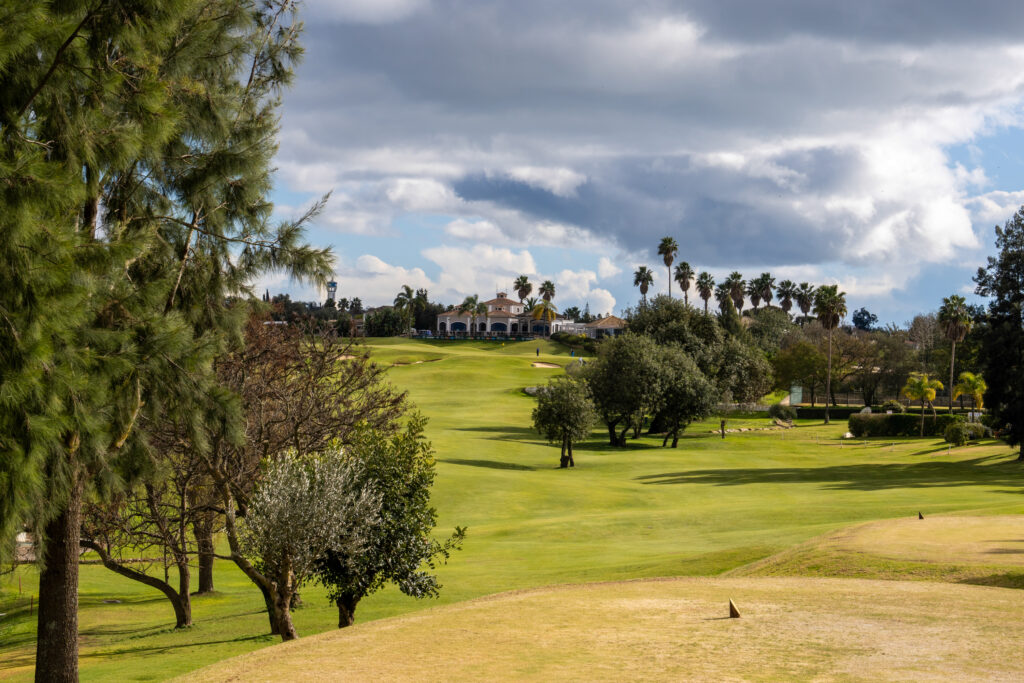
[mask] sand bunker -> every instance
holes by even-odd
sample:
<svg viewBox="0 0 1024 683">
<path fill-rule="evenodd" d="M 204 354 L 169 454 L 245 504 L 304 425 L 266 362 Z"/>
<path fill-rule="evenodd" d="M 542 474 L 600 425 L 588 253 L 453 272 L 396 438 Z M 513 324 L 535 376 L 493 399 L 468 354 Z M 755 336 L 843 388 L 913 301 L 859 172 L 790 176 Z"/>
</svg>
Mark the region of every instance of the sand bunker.
<svg viewBox="0 0 1024 683">
<path fill-rule="evenodd" d="M 532 367 L 537 368 L 542 368 L 557 369 L 561 367 L 560 365 L 544 362 L 538 362 L 532 362 Z"/>
</svg>

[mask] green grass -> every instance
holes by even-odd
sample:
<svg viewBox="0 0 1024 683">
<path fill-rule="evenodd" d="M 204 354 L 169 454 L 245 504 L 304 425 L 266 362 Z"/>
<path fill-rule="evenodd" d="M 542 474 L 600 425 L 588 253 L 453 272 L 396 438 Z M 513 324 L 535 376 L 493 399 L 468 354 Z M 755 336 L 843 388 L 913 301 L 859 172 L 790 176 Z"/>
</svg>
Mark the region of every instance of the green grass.
<svg viewBox="0 0 1024 683">
<path fill-rule="evenodd" d="M 969 511 L 980 515 L 1024 512 L 1024 478 L 1009 449 L 995 442 L 948 451 L 939 440 L 895 439 L 841 442 L 845 420 L 829 426 L 803 421 L 795 429 L 731 434 L 724 440 L 708 431 L 719 427 L 717 418 L 692 425 L 676 450 L 660 448 L 660 439 L 646 437 L 624 449 L 609 448 L 601 429 L 577 450 L 575 470 L 557 470 L 558 450 L 540 441 L 529 425 L 533 401 L 520 389 L 545 382 L 563 370 L 531 367 L 535 360 L 563 365 L 571 360 L 568 349 L 553 343 L 446 342 L 390 339 L 369 341 L 375 360 L 390 367 L 389 376 L 431 420 L 427 430 L 437 452 L 438 476 L 433 499 L 439 511 L 439 534 L 457 525 L 470 527 L 464 550 L 439 572 L 444 587 L 440 601 L 415 601 L 389 589 L 362 602 L 356 616 L 360 622 L 507 590 L 556 584 L 663 576 L 717 575 L 741 567 L 850 524 L 911 515 Z M 216 573 L 218 594 L 195 600 L 193 629 L 173 631 L 170 607 L 157 593 L 95 565 L 81 567 L 82 679 L 159 680 L 271 643 L 259 593 L 231 564 L 219 563 Z M 34 652 L 34 622 L 28 617 L 26 599 L 35 586 L 32 568 L 20 568 L 25 594 L 18 598 L 16 580 L 0 579 L 0 679 L 28 680 Z M 334 628 L 336 615 L 318 587 L 307 587 L 295 619 L 302 636 Z M 755 416 L 729 417 L 728 427 L 770 426 L 768 419 Z"/>
</svg>

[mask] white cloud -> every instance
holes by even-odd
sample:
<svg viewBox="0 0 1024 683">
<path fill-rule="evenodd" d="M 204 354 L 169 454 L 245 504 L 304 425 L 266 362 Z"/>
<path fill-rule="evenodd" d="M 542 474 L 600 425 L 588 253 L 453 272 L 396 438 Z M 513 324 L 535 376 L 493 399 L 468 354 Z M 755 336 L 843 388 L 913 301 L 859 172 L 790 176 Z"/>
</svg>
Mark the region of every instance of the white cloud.
<svg viewBox="0 0 1024 683">
<path fill-rule="evenodd" d="M 613 277 L 622 272 L 621 268 L 613 263 L 607 256 L 602 256 L 599 260 L 597 270 L 599 277 L 603 279 Z"/>
<path fill-rule="evenodd" d="M 451 210 L 457 205 L 458 201 L 449 187 L 436 180 L 427 178 L 399 178 L 390 182 L 385 192 L 388 200 L 405 210 L 412 211 L 437 212 Z"/>
<path fill-rule="evenodd" d="M 549 168 L 534 166 L 516 166 L 508 170 L 509 177 L 539 188 L 548 190 L 554 194 L 566 197 L 575 195 L 577 187 L 586 181 L 586 176 L 567 168 Z"/>
<path fill-rule="evenodd" d="M 616 314 L 616 298 L 606 289 L 598 288 L 590 290 L 586 298 L 586 302 L 589 306 L 591 314 L 603 316 L 607 314 Z"/>
<path fill-rule="evenodd" d="M 447 235 L 463 240 L 472 241 L 488 242 L 492 244 L 500 244 L 506 242 L 507 238 L 495 224 L 486 220 L 471 221 L 459 218 L 449 223 L 445 226 L 444 230 Z"/>
</svg>

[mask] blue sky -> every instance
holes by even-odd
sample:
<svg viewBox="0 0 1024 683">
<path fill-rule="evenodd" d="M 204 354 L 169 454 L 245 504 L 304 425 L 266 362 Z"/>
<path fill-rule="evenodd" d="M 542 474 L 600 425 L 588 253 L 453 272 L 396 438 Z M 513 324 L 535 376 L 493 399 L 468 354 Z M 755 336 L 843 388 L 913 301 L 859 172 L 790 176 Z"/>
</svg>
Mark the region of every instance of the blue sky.
<svg viewBox="0 0 1024 683">
<path fill-rule="evenodd" d="M 751 277 L 768 270 L 779 279 L 840 284 L 851 311 L 864 305 L 886 322 L 901 323 L 937 307 L 945 295 L 971 292 L 971 276 L 992 249 L 992 229 L 1024 202 L 1024 11 L 1013 3 L 928 1 L 836 3 L 789 0 L 769 4 L 734 0 L 567 0 L 557 3 L 534 0 L 308 0 L 304 5 L 306 57 L 292 90 L 285 94 L 275 197 L 280 216 L 294 215 L 324 192 L 333 191 L 331 203 L 309 232 L 312 242 L 334 246 L 341 295 L 373 304 L 389 303 L 402 284 L 427 288 L 435 300 L 455 304 L 468 294 L 492 295 L 522 273 L 557 283 L 556 304 L 617 313 L 638 300 L 631 273 L 639 264 L 651 267 L 662 291 L 667 277 L 655 250 L 660 237 L 671 234 L 681 244 L 678 258 L 720 277 L 735 269 Z M 260 285 L 307 299 L 323 295 L 273 276 Z"/>
</svg>

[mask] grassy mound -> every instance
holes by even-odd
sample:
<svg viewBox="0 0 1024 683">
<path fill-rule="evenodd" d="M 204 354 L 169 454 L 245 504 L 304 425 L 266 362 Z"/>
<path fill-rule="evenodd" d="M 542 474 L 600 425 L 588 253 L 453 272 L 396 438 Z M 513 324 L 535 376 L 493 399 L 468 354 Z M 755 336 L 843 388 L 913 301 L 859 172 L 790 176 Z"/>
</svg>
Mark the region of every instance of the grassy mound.
<svg viewBox="0 0 1024 683">
<path fill-rule="evenodd" d="M 729 572 L 733 576 L 821 576 L 940 581 L 1024 589 L 1024 516 L 992 515 L 988 516 L 930 516 L 922 520 L 915 517 L 872 522 L 829 533 L 773 556 Z"/>
<path fill-rule="evenodd" d="M 391 618 L 262 650 L 202 669 L 185 679 L 194 681 L 354 680 L 768 680 L 838 678 L 846 680 L 1019 679 L 1024 675 L 1024 659 L 1005 655 L 1017 650 L 1024 633 L 1024 605 L 1016 592 L 1000 589 L 936 584 L 817 579 L 675 579 L 575 586 L 498 595 L 403 617 Z M 729 598 L 737 601 L 743 617 L 727 619 Z"/>
</svg>

